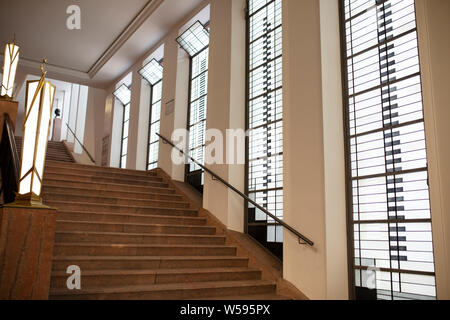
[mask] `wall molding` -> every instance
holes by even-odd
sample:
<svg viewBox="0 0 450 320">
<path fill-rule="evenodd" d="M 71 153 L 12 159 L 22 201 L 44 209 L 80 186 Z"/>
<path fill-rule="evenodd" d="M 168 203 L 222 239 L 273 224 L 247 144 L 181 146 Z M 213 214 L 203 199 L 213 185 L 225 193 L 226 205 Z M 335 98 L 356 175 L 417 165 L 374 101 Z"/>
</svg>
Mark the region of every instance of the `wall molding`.
<svg viewBox="0 0 450 320">
<path fill-rule="evenodd" d="M 154 12 L 163 2 L 165 0 L 150 0 L 140 12 L 122 32 L 113 42 L 109 47 L 100 57 L 97 61 L 90 69 L 87 73 L 90 78 L 92 79 L 126 42 L 142 25 Z"/>
</svg>

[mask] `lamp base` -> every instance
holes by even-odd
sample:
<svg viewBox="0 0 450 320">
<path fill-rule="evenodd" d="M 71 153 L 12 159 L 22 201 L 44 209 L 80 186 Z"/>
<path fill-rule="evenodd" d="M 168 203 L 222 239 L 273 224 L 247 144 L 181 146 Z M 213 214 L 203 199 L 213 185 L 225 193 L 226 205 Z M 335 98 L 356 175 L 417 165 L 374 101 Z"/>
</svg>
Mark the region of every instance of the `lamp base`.
<svg viewBox="0 0 450 320">
<path fill-rule="evenodd" d="M 33 193 L 29 193 L 24 195 L 17 194 L 14 202 L 5 206 L 5 207 L 26 208 L 43 208 L 48 209 L 51 207 L 45 206 L 42 202 L 42 198 Z"/>
<path fill-rule="evenodd" d="M 7 101 L 12 101 L 13 99 L 14 98 L 4 95 L 2 96 L 0 96 L 0 100 Z"/>
</svg>

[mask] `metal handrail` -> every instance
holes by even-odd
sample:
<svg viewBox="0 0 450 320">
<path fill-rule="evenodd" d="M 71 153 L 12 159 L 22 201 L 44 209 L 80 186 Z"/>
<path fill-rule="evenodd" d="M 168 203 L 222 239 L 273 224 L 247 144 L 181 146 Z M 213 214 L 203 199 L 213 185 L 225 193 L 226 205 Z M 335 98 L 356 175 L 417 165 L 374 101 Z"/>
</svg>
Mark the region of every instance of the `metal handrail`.
<svg viewBox="0 0 450 320">
<path fill-rule="evenodd" d="M 89 158 L 91 162 L 95 164 L 96 163 L 94 159 L 89 152 L 77 137 L 73 130 L 70 128 L 68 123 L 66 123 L 66 125 L 69 131 L 71 132 L 75 139 L 80 145 L 84 151 L 85 151 Z"/>
<path fill-rule="evenodd" d="M 215 173 L 200 163 L 193 158 L 189 156 L 182 150 L 177 147 L 173 142 L 168 139 L 157 133 L 155 134 L 164 141 L 162 142 L 171 145 L 175 149 L 181 153 L 186 159 L 189 159 L 200 167 L 206 172 L 216 179 L 243 198 L 278 223 L 299 238 L 299 244 L 306 244 L 304 245 L 314 246 L 314 242 L 312 241 L 289 225 L 282 220 L 277 217 L 261 206 L 253 200 L 226 181 L 219 176 Z"/>
</svg>

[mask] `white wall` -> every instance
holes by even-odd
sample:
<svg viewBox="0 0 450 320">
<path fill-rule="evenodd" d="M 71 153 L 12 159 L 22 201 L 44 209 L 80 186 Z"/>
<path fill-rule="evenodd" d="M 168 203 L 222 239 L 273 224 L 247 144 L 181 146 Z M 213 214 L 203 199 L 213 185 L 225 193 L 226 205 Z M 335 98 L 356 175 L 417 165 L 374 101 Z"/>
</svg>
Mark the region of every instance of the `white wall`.
<svg viewBox="0 0 450 320">
<path fill-rule="evenodd" d="M 245 32 L 246 25 L 244 12 L 245 0 L 235 0 L 229 1 L 211 0 L 211 9 L 210 57 L 209 62 L 207 129 L 213 129 L 220 130 L 226 144 L 227 129 L 240 129 L 245 130 L 245 90 L 246 68 L 245 49 L 246 45 Z M 239 232 L 244 232 L 244 202 L 242 198 L 219 182 L 212 180 L 211 175 L 205 175 L 205 181 L 203 203 L 204 208 L 214 213 L 219 220 L 230 229 Z M 226 165 L 227 155 L 224 151 L 222 164 L 207 165 L 209 168 L 244 193 L 245 186 L 245 165 L 241 164 Z M 236 152 L 245 155 L 245 144 Z"/>
<path fill-rule="evenodd" d="M 284 220 L 314 242 L 314 247 L 299 245 L 298 239 L 289 232 L 284 232 L 284 277 L 311 299 L 348 299 L 346 247 L 347 243 L 345 200 L 345 175 L 342 118 L 342 105 L 340 81 L 339 32 L 337 2 L 309 0 L 300 1 L 292 0 L 283 0 L 283 91 L 284 113 Z"/>
<path fill-rule="evenodd" d="M 431 208 L 437 290 L 438 300 L 450 300 L 450 167 L 450 145 L 448 141 L 450 134 L 450 128 L 448 124 L 450 117 L 450 87 L 448 75 L 450 74 L 450 63 L 448 56 L 450 49 L 450 1 L 444 0 L 416 0 L 416 10 L 422 81 L 425 126 L 428 158 Z"/>
</svg>

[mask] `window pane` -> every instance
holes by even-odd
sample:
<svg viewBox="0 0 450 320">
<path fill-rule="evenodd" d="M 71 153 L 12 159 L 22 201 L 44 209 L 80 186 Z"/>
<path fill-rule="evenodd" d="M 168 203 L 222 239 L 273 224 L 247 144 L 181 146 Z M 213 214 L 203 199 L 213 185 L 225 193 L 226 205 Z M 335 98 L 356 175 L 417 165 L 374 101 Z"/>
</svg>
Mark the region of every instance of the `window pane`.
<svg viewBox="0 0 450 320">
<path fill-rule="evenodd" d="M 249 132 L 249 143 L 247 152 L 248 158 L 248 186 L 249 196 L 260 205 L 279 218 L 283 219 L 283 115 L 282 92 L 282 0 L 249 0 L 249 33 L 248 37 L 249 47 L 248 65 L 249 69 L 248 126 Z M 254 210 L 254 219 L 249 213 L 249 219 L 258 222 L 266 221 L 272 224 L 267 227 L 267 242 L 274 243 L 283 243 L 282 235 L 280 231 L 281 227 L 275 225 L 267 215 L 249 204 L 249 211 Z"/>
<path fill-rule="evenodd" d="M 420 70 L 415 15 L 414 0 L 369 1 L 365 0 L 343 0 L 345 11 L 346 53 L 344 60 L 346 69 L 349 130 L 346 134 L 350 148 L 350 179 L 352 183 L 353 213 L 353 241 L 357 290 L 374 288 L 376 298 L 389 300 L 434 299 L 436 295 L 428 179 L 427 156 L 424 126 Z M 376 268 L 372 272 L 366 268 Z"/>
</svg>

